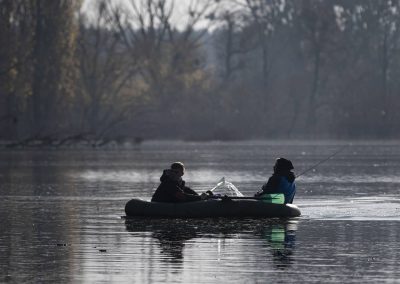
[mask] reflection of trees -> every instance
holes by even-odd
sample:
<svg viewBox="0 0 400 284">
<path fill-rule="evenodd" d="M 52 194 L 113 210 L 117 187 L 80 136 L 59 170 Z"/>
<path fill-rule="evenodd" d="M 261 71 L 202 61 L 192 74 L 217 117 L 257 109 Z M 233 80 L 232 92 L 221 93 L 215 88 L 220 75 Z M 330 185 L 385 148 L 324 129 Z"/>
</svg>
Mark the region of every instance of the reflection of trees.
<svg viewBox="0 0 400 284">
<path fill-rule="evenodd" d="M 50 160 L 58 160 L 58 155 L 50 155 L 47 160 L 43 159 L 43 152 L 15 152 L 2 156 L 3 160 L 8 161 L 5 166 L 0 166 L 1 201 L 0 206 L 0 283 L 16 283 L 47 282 L 56 283 L 71 282 L 71 266 L 65 265 L 67 263 L 72 263 L 73 248 L 68 246 L 57 246 L 57 243 L 65 243 L 68 237 L 68 242 L 75 242 L 75 237 L 70 235 L 71 229 L 76 226 L 75 219 L 70 217 L 76 215 L 75 204 L 65 202 L 65 200 L 56 201 L 52 199 L 66 182 L 58 167 L 43 166 Z M 63 189 L 70 190 L 74 188 L 63 187 Z"/>
<path fill-rule="evenodd" d="M 194 238 L 205 237 L 212 237 L 217 236 L 224 239 L 239 234 L 249 234 L 268 241 L 268 245 L 271 249 L 273 254 L 273 260 L 279 268 L 284 268 L 290 265 L 293 260 L 293 252 L 295 245 L 295 235 L 297 228 L 297 221 L 282 219 L 241 219 L 235 220 L 223 218 L 213 219 L 159 219 L 137 218 L 129 218 L 125 220 L 126 229 L 130 232 L 152 232 L 152 237 L 158 240 L 162 253 L 172 257 L 173 262 L 183 262 L 183 250 L 187 241 Z M 167 260 L 172 260 L 168 257 Z"/>
</svg>

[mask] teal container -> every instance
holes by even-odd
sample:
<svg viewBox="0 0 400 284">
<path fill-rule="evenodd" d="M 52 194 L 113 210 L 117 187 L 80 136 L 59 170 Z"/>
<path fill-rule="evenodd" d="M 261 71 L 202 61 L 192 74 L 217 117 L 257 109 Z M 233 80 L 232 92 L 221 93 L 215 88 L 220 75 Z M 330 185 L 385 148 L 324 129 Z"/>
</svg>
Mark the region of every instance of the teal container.
<svg viewBox="0 0 400 284">
<path fill-rule="evenodd" d="M 284 194 L 280 193 L 276 193 L 278 194 L 265 194 L 261 195 L 261 199 L 262 198 L 264 202 L 268 203 L 279 204 L 284 204 L 285 198 Z"/>
</svg>

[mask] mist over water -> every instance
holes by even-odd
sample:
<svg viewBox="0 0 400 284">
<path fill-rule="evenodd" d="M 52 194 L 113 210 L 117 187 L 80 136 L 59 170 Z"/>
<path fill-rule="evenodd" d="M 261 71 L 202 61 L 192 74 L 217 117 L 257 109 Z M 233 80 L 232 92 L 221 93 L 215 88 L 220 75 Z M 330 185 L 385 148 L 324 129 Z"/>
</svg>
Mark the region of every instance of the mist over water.
<svg viewBox="0 0 400 284">
<path fill-rule="evenodd" d="M 153 282 L 196 283 L 229 282 L 322 282 L 369 283 L 398 281 L 400 201 L 399 194 L 400 151 L 398 141 L 364 142 L 297 142 L 277 141 L 188 143 L 186 142 L 145 142 L 135 149 L 112 149 L 104 151 L 84 150 L 49 151 L 45 150 L 9 150 L 0 152 L 0 282 L 75 282 L 92 283 L 127 282 L 146 283 Z M 231 182 L 246 196 L 254 194 L 270 176 L 275 158 L 282 156 L 292 160 L 297 174 L 301 173 L 344 146 L 349 145 L 334 157 L 298 178 L 295 202 L 302 211 L 302 217 L 290 219 L 164 219 L 124 219 L 124 205 L 132 197 L 149 199 L 157 186 L 163 169 L 174 161 L 183 161 L 186 166 L 185 180 L 189 186 L 200 192 L 213 188 L 222 177 Z"/>
</svg>

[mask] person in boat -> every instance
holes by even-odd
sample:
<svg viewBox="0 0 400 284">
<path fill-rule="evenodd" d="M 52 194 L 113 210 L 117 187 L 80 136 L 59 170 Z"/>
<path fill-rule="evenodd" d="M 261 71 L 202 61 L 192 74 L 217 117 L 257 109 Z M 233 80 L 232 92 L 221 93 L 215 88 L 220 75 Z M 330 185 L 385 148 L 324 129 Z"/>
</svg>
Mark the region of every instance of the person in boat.
<svg viewBox="0 0 400 284">
<path fill-rule="evenodd" d="M 267 183 L 263 185 L 260 191 L 255 194 L 256 197 L 261 197 L 265 194 L 273 194 L 280 193 L 284 194 L 284 204 L 292 203 L 296 192 L 295 180 L 295 176 L 292 170 L 294 169 L 293 165 L 291 161 L 284 158 L 278 158 L 273 168 L 274 171 L 272 176 L 269 179 Z"/>
<path fill-rule="evenodd" d="M 179 162 L 175 162 L 171 164 L 170 169 L 164 170 L 162 175 L 160 178 L 161 183 L 156 190 L 152 197 L 151 202 L 169 202 L 173 203 L 184 202 L 188 202 L 201 200 L 205 198 L 203 195 L 201 196 L 193 190 L 185 185 L 185 182 L 182 178 L 185 172 L 185 168 L 183 163 Z"/>
</svg>

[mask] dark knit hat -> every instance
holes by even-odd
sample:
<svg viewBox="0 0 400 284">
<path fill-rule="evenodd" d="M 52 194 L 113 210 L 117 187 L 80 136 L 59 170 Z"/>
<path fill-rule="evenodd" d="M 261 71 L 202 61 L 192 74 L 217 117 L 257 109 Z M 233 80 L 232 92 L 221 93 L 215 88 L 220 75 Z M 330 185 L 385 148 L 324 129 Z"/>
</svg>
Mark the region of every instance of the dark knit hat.
<svg viewBox="0 0 400 284">
<path fill-rule="evenodd" d="M 276 171 L 290 170 L 294 169 L 293 165 L 291 161 L 284 158 L 278 158 L 276 161 L 275 166 L 274 166 Z"/>
</svg>

